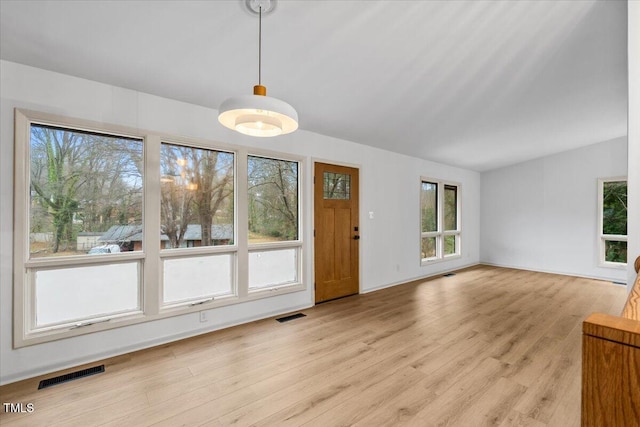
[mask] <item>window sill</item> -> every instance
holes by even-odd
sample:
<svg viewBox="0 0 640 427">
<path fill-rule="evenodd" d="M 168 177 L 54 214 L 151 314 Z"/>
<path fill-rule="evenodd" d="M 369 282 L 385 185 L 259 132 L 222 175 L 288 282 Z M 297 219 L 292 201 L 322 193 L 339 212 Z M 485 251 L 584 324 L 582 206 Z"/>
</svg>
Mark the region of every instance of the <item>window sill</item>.
<svg viewBox="0 0 640 427">
<path fill-rule="evenodd" d="M 39 328 L 28 332 L 21 337 L 15 337 L 13 348 L 15 349 L 59 340 L 112 329 L 148 321 L 147 317 L 141 311 L 137 311 L 119 315 L 113 315 L 106 318 L 98 318 L 81 322 L 82 326 L 78 327 L 77 324 L 70 324 Z"/>
<path fill-rule="evenodd" d="M 306 286 L 302 283 L 292 283 L 290 284 L 285 284 L 276 286 L 268 287 L 261 288 L 249 289 L 249 293 L 247 299 L 251 300 L 264 298 L 266 297 L 285 294 L 289 293 L 302 291 L 306 289 Z"/>
<path fill-rule="evenodd" d="M 604 262 L 600 262 L 598 265 L 599 267 L 604 268 L 614 269 L 621 270 L 626 270 L 627 268 L 627 263 Z"/>
<path fill-rule="evenodd" d="M 462 258 L 461 254 L 456 254 L 452 255 L 446 255 L 445 257 L 441 258 L 436 258 L 422 259 L 421 261 L 421 265 L 422 267 L 427 266 L 434 264 L 445 262 Z"/>
</svg>

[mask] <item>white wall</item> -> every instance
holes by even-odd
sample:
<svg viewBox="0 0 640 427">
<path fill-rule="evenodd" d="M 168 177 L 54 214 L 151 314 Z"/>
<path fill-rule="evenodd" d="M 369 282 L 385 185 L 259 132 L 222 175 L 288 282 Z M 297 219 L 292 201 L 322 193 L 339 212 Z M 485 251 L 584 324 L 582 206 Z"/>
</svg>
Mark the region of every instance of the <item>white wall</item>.
<svg viewBox="0 0 640 427">
<path fill-rule="evenodd" d="M 630 292 L 636 277 L 636 273 L 632 264 L 640 254 L 640 2 L 634 1 L 628 1 L 628 33 L 629 99 L 628 122 L 628 174 L 629 184 L 628 189 L 629 193 L 628 210 L 628 253 L 629 257 L 628 276 L 628 291 Z"/>
<path fill-rule="evenodd" d="M 598 267 L 598 239 L 597 178 L 625 176 L 627 172 L 627 147 L 626 138 L 622 137 L 608 141 L 484 173 L 481 178 L 481 262 L 496 265 L 598 278 L 622 282 L 627 282 L 627 274 L 625 270 Z"/>
<path fill-rule="evenodd" d="M 480 177 L 478 173 L 429 162 L 301 130 L 289 135 L 269 140 L 247 137 L 225 129 L 217 121 L 217 111 L 176 101 L 7 62 L 0 61 L 0 373 L 0 384 L 102 358 L 243 322 L 308 307 L 313 304 L 312 285 L 305 291 L 210 310 L 208 324 L 199 323 L 197 313 L 179 316 L 14 350 L 12 346 L 12 310 L 13 122 L 13 109 L 17 107 L 66 116 L 184 136 L 260 148 L 302 156 L 306 159 L 304 232 L 306 236 L 312 235 L 311 167 L 313 159 L 361 166 L 361 292 L 367 292 L 413 279 L 479 263 Z M 421 268 L 419 256 L 419 180 L 421 175 L 458 182 L 462 185 L 463 257 Z M 312 282 L 312 240 L 306 238 L 304 251 L 307 255 L 304 267 L 307 286 Z M 374 219 L 368 219 L 368 211 L 374 211 Z M 304 129 L 304 115 L 300 125 Z"/>
</svg>

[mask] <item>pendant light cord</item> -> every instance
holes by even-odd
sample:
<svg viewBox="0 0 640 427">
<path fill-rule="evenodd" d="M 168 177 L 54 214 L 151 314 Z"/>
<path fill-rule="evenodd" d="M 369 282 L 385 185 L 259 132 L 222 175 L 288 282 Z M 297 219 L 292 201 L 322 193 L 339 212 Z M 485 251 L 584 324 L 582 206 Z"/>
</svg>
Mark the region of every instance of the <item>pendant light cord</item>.
<svg viewBox="0 0 640 427">
<path fill-rule="evenodd" d="M 262 11 L 262 6 L 260 3 L 259 8 L 259 75 L 258 84 L 261 85 L 261 31 Z"/>
</svg>

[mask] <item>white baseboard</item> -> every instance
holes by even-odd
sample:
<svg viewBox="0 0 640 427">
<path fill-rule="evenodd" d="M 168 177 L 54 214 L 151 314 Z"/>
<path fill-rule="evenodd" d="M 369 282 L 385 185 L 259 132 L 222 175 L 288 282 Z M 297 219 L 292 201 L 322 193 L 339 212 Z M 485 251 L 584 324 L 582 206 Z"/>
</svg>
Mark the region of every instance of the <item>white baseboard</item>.
<svg viewBox="0 0 640 427">
<path fill-rule="evenodd" d="M 361 290 L 361 294 L 369 293 L 396 286 L 401 285 L 415 281 L 420 280 L 424 280 L 443 275 L 452 272 L 479 265 L 481 264 L 477 262 L 459 266 L 454 269 L 448 269 L 427 275 L 419 276 L 392 283 L 379 286 L 374 288 L 370 288 L 365 290 Z"/>
<path fill-rule="evenodd" d="M 483 265 L 528 271 L 545 273 L 584 278 L 611 282 L 622 285 L 626 286 L 626 282 L 624 282 L 619 279 L 610 277 L 602 276 L 596 276 L 588 275 L 572 272 L 559 271 L 553 270 L 542 269 L 534 268 L 536 269 L 521 266 L 498 263 L 484 262 L 482 261 L 478 264 Z"/>
</svg>

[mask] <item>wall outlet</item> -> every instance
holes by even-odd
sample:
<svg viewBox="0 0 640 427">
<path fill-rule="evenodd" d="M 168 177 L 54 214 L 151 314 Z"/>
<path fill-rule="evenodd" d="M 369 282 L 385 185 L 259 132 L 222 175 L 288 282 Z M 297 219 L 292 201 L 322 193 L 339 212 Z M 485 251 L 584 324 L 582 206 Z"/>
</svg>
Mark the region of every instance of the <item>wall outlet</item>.
<svg viewBox="0 0 640 427">
<path fill-rule="evenodd" d="M 209 321 L 208 320 L 207 311 L 200 311 L 199 314 L 199 319 L 201 323 Z"/>
</svg>

